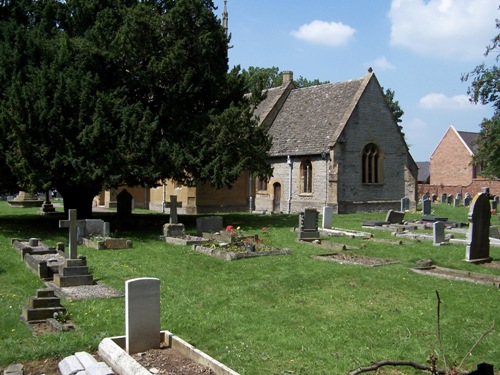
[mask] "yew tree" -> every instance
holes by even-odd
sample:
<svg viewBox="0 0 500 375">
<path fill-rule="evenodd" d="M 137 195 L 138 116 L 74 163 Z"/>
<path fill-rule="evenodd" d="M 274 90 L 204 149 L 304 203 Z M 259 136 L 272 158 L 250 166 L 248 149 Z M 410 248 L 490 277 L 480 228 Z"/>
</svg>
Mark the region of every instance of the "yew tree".
<svg viewBox="0 0 500 375">
<path fill-rule="evenodd" d="M 26 190 L 41 190 L 54 187 L 63 195 L 65 210 L 77 207 L 79 217 L 90 217 L 93 197 L 103 188 L 115 187 L 120 184 L 139 185 L 152 185 L 165 178 L 172 178 L 180 183 L 192 185 L 202 181 L 218 188 L 229 186 L 246 170 L 265 179 L 273 172 L 266 161 L 271 142 L 264 130 L 258 127 L 253 117 L 251 105 L 245 95 L 245 81 L 237 66 L 228 72 L 227 48 L 229 40 L 214 12 L 215 8 L 212 0 L 2 0 L 0 4 L 0 148 L 5 151 L 5 164 L 16 178 L 20 187 Z"/>
</svg>

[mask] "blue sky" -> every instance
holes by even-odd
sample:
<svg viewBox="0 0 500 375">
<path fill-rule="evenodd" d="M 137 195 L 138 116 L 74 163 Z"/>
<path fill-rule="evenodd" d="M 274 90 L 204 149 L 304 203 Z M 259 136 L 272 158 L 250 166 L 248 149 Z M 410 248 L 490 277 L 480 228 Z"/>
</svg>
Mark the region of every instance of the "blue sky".
<svg viewBox="0 0 500 375">
<path fill-rule="evenodd" d="M 476 65 L 485 62 L 490 65 L 495 62 L 494 57 L 484 58 L 485 47 L 499 31 L 495 26 L 495 19 L 500 17 L 499 0 L 306 0 L 227 0 L 232 48 L 229 53 L 229 66 L 277 67 L 281 70 L 292 70 L 295 78 L 302 76 L 308 79 L 335 82 L 363 77 L 371 66 L 381 85 L 396 92 L 395 96 L 404 112 L 402 126 L 413 157 L 416 161 L 427 161 L 450 125 L 458 130 L 479 132 L 482 119 L 492 117 L 492 107 L 470 104 L 467 97 L 467 84 L 460 81 L 462 74 L 472 71 Z M 214 0 L 220 18 L 224 5 L 224 0 Z"/>
</svg>

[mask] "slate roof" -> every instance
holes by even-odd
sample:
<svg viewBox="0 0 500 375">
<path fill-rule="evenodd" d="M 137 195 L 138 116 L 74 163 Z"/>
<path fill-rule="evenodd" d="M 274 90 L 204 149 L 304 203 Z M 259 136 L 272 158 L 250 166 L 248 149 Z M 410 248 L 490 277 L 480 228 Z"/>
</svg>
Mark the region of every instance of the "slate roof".
<svg viewBox="0 0 500 375">
<path fill-rule="evenodd" d="M 422 162 L 416 162 L 418 169 L 418 179 L 417 179 L 419 183 L 429 183 L 430 179 L 430 162 L 426 161 Z"/>
<path fill-rule="evenodd" d="M 472 152 L 473 153 L 475 153 L 477 149 L 477 146 L 473 143 L 477 140 L 479 133 L 462 131 L 457 131 L 457 132 L 462 139 Z"/>
<path fill-rule="evenodd" d="M 360 97 L 360 89 L 364 89 L 367 82 L 364 77 L 355 80 L 294 89 L 290 93 L 269 129 L 269 133 L 273 138 L 272 147 L 270 151 L 270 156 L 322 154 L 336 140 Z M 278 92 L 269 91 L 268 96 L 261 104 L 256 112 L 262 116 Z"/>
</svg>

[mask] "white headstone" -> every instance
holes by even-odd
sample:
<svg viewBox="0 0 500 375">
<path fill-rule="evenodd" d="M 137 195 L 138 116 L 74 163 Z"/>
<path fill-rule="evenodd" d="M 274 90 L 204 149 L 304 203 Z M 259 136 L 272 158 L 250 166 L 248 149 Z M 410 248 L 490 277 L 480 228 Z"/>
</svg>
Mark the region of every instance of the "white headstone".
<svg viewBox="0 0 500 375">
<path fill-rule="evenodd" d="M 160 280 L 156 278 L 136 278 L 138 279 L 127 280 L 125 284 L 125 296 L 126 294 L 125 309 L 126 341 L 126 353 L 131 354 L 146 351 L 150 349 L 159 349 L 161 340 L 160 327 Z"/>
<path fill-rule="evenodd" d="M 325 206 L 323 207 L 322 220 L 322 228 L 329 229 L 333 228 L 332 227 L 333 213 L 333 208 L 329 206 Z"/>
</svg>

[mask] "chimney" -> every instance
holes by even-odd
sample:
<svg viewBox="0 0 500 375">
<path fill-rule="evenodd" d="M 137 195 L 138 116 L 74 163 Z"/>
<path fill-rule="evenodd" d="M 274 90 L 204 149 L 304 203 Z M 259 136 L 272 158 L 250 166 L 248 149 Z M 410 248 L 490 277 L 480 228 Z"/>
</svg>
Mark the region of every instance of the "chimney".
<svg viewBox="0 0 500 375">
<path fill-rule="evenodd" d="M 293 72 L 291 71 L 284 71 L 282 72 L 283 78 L 283 85 L 287 84 L 288 83 L 293 81 Z"/>
</svg>

